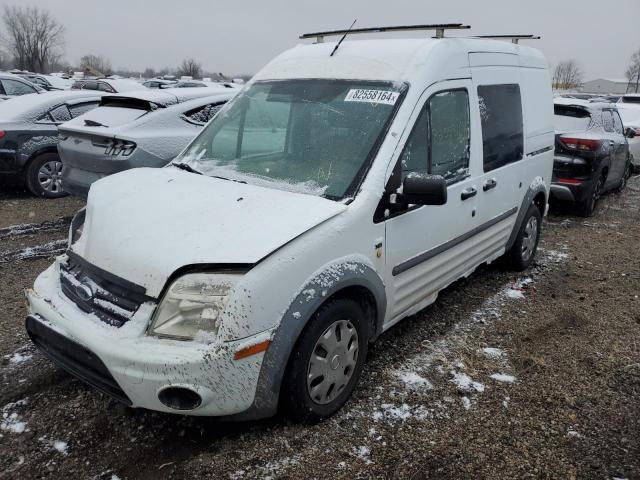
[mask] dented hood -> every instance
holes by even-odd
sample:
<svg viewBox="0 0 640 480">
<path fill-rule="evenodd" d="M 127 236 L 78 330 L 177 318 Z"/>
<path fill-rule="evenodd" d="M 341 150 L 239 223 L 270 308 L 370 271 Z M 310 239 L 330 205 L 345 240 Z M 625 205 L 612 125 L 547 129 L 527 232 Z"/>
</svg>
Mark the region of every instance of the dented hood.
<svg viewBox="0 0 640 480">
<path fill-rule="evenodd" d="M 254 264 L 286 243 L 322 222 L 340 213 L 347 206 L 320 197 L 243 184 L 190 173 L 171 167 L 158 169 L 135 169 L 107 177 L 93 184 L 88 199 L 86 220 L 81 238 L 71 249 L 92 264 L 117 276 L 146 288 L 148 295 L 157 297 L 171 274 L 183 266 L 198 264 Z"/>
</svg>

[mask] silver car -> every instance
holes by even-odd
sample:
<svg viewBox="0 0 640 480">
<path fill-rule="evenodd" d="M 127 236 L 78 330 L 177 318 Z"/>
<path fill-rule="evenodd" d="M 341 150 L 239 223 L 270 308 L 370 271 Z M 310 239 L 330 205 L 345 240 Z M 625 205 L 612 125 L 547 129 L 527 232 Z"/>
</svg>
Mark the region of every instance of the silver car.
<svg viewBox="0 0 640 480">
<path fill-rule="evenodd" d="M 228 100 L 238 91 L 222 91 L 218 89 L 198 88 L 194 89 L 175 89 L 135 92 L 127 96 L 115 95 L 104 97 L 99 107 L 59 127 L 60 137 L 58 150 L 63 163 L 62 184 L 66 192 L 83 197 L 87 196 L 92 183 L 108 175 L 136 167 L 162 167 L 175 157 Z"/>
</svg>

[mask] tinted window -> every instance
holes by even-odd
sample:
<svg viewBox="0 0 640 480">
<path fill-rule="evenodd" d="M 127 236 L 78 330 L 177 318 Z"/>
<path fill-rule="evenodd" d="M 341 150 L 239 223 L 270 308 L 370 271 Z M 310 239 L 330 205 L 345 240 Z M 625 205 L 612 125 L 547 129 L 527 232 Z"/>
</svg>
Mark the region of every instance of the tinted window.
<svg viewBox="0 0 640 480">
<path fill-rule="evenodd" d="M 69 109 L 72 117 L 74 118 L 85 113 L 94 108 L 98 106 L 98 102 L 90 102 L 86 103 L 82 103 L 69 106 Z"/>
<path fill-rule="evenodd" d="M 222 107 L 225 103 L 216 103 L 212 104 L 209 104 L 192 110 L 188 112 L 184 115 L 189 118 L 193 122 L 204 124 L 208 122 Z"/>
<path fill-rule="evenodd" d="M 56 107 L 49 112 L 50 117 L 53 121 L 58 123 L 65 122 L 71 120 L 71 113 L 66 105 L 61 105 Z"/>
<path fill-rule="evenodd" d="M 437 93 L 429 99 L 419 117 L 401 155 L 403 177 L 408 173 L 414 171 L 420 171 L 442 176 L 451 183 L 467 175 L 469 164 L 470 138 L 470 127 L 468 93 L 464 90 L 453 90 Z"/>
<path fill-rule="evenodd" d="M 604 129 L 607 132 L 614 132 L 614 123 L 612 114 L 610 110 L 603 110 L 602 113 L 602 121 Z"/>
<path fill-rule="evenodd" d="M 98 82 L 98 84 L 97 89 L 101 91 L 112 93 L 115 93 L 115 91 L 109 84 L 102 82 Z"/>
<path fill-rule="evenodd" d="M 28 85 L 19 81 L 8 79 L 3 79 L 2 81 L 5 91 L 7 95 L 15 95 L 17 96 L 27 94 L 31 94 L 36 92 L 35 88 Z"/>
<path fill-rule="evenodd" d="M 619 134 L 623 134 L 623 130 L 624 130 L 622 121 L 617 111 L 612 112 L 613 116 L 614 126 L 614 131 Z"/>
<path fill-rule="evenodd" d="M 512 162 L 522 159 L 523 155 L 523 129 L 522 106 L 519 86 L 515 84 L 508 84 L 504 85 L 490 85 L 478 87 L 478 92 L 483 142 L 484 172 L 490 171 Z"/>
<path fill-rule="evenodd" d="M 97 82 L 91 81 L 87 82 L 86 82 L 80 87 L 83 89 L 93 90 L 97 90 L 98 89 L 98 85 Z"/>
</svg>

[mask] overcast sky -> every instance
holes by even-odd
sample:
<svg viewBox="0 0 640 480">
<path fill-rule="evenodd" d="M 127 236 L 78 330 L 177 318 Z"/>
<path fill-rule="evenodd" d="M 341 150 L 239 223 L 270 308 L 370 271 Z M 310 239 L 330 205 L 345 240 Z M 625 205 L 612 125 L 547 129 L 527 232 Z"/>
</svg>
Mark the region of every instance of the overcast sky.
<svg viewBox="0 0 640 480">
<path fill-rule="evenodd" d="M 177 66 L 183 58 L 192 57 L 201 62 L 205 70 L 233 74 L 252 74 L 277 54 L 299 42 L 298 35 L 305 32 L 348 27 L 355 18 L 359 27 L 427 23 L 466 23 L 471 25 L 470 34 L 540 34 L 544 39 L 530 43 L 543 51 L 552 65 L 559 61 L 572 58 L 578 61 L 585 73 L 585 80 L 600 77 L 622 78 L 632 52 L 640 48 L 640 0 L 615 0 L 608 2 L 592 0 L 393 0 L 225 0 L 105 0 L 0 0 L 0 5 L 35 5 L 49 10 L 66 28 L 65 58 L 72 64 L 78 64 L 81 56 L 88 53 L 101 54 L 109 58 L 114 68 L 137 70 Z"/>
</svg>

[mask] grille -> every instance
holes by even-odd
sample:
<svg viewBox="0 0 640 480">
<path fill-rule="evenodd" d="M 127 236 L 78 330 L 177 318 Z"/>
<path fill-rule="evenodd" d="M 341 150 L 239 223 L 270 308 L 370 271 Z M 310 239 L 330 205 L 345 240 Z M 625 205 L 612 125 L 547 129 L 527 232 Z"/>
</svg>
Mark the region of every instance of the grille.
<svg viewBox="0 0 640 480">
<path fill-rule="evenodd" d="M 130 320 L 133 315 L 144 301 L 149 300 L 144 293 L 144 288 L 114 276 L 90 264 L 71 252 L 67 262 L 60 265 L 60 281 L 62 292 L 84 312 L 93 313 L 102 321 L 113 326 L 120 327 Z"/>
</svg>

